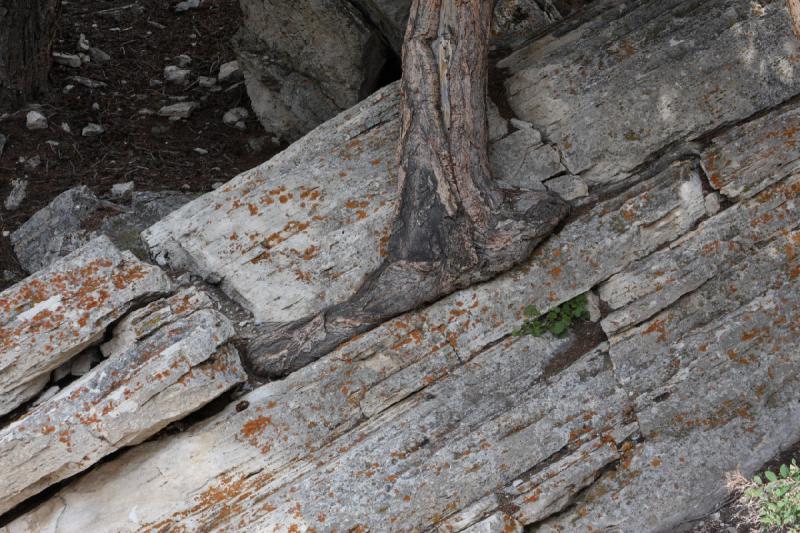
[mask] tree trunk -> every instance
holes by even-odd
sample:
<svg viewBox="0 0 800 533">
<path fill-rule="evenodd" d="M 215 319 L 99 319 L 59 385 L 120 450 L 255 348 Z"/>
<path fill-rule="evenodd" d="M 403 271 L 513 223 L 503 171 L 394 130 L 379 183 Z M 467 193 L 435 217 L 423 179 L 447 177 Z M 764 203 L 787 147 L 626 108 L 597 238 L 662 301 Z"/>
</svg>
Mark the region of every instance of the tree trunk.
<svg viewBox="0 0 800 533">
<path fill-rule="evenodd" d="M 8 111 L 16 109 L 23 103 L 39 97 L 46 90 L 50 64 L 51 46 L 55 31 L 61 0 L 0 0 L 0 111 Z"/>
<path fill-rule="evenodd" d="M 566 216 L 569 207 L 558 197 L 542 191 L 499 189 L 491 178 L 488 158 L 487 91 L 489 66 L 488 47 L 493 3 L 486 0 L 414 0 L 403 47 L 401 134 L 399 149 L 400 204 L 388 247 L 388 257 L 349 301 L 331 307 L 309 321 L 293 323 L 251 341 L 252 366 L 270 377 L 282 376 L 320 357 L 342 342 L 393 317 L 505 271 L 527 259 L 535 247 Z"/>
<path fill-rule="evenodd" d="M 787 4 L 788 8 L 792 21 L 792 27 L 795 34 L 800 39 L 800 0 L 787 0 Z"/>
</svg>

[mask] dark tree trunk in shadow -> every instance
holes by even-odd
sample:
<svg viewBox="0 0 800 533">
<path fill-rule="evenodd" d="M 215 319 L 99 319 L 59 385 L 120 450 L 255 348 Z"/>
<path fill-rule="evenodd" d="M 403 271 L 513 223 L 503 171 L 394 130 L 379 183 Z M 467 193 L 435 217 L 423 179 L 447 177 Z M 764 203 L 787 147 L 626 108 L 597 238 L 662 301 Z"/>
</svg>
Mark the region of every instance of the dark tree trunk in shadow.
<svg viewBox="0 0 800 533">
<path fill-rule="evenodd" d="M 535 247 L 567 215 L 568 207 L 561 199 L 547 192 L 499 189 L 491 179 L 488 159 L 487 90 L 489 64 L 488 51 L 492 3 L 485 0 L 414 0 L 403 49 L 401 132 L 399 155 L 401 199 L 384 264 L 370 276 L 350 300 L 331 307 L 310 320 L 293 323 L 250 342 L 251 363 L 256 370 L 272 377 L 282 376 L 322 356 L 342 342 L 408 310 L 414 309 L 455 291 L 496 276 L 527 259 Z"/>
<path fill-rule="evenodd" d="M 13 111 L 26 102 L 37 98 L 46 90 L 50 64 L 51 47 L 60 8 L 60 0 L 0 0 L 0 111 Z"/>
</svg>

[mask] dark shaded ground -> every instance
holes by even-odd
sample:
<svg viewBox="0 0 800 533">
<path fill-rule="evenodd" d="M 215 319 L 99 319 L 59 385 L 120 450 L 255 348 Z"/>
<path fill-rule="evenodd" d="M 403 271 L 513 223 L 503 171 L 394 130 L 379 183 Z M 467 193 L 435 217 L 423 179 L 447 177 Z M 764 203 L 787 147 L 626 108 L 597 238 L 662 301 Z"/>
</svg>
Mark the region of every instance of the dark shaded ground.
<svg viewBox="0 0 800 533">
<path fill-rule="evenodd" d="M 205 0 L 200 8 L 177 14 L 172 1 L 136 0 L 141 10 L 124 10 L 122 15 L 112 16 L 101 11 L 132 4 L 126 0 L 76 0 L 65 2 L 54 51 L 77 54 L 79 37 L 82 32 L 92 45 L 108 53 L 112 59 L 106 63 L 91 63 L 76 69 L 54 64 L 51 74 L 51 93 L 40 102 L 40 111 L 49 118 L 48 130 L 27 131 L 24 118 L 28 110 L 0 110 L 0 132 L 9 138 L 0 160 L 0 232 L 12 231 L 60 192 L 79 184 L 86 184 L 99 194 L 106 193 L 114 183 L 134 181 L 138 190 L 184 190 L 202 192 L 210 190 L 213 183 L 222 182 L 270 158 L 278 149 L 251 113 L 245 132 L 223 124 L 222 115 L 233 106 L 251 107 L 243 83 L 227 82 L 218 93 L 197 85 L 197 76 L 216 77 L 220 64 L 236 59 L 229 41 L 242 21 L 237 0 Z M 151 80 L 163 80 L 163 67 L 174 64 L 179 54 L 191 56 L 191 85 L 151 86 Z M 200 104 L 189 119 L 176 122 L 154 115 L 142 115 L 137 112 L 144 108 L 157 112 L 162 106 L 176 103 L 181 95 Z M 2 205 L 11 189 L 11 180 L 28 179 L 27 196 L 18 209 L 9 211 Z M 0 288 L 4 287 L 3 270 L 16 270 L 7 237 L 0 237 Z M 81 129 L 90 122 L 103 125 L 107 132 L 97 137 L 81 137 Z M 75 75 L 107 83 L 104 88 L 89 89 L 71 79 Z M 34 170 L 20 161 L 39 155 L 42 163 Z M 262 146 L 254 151 L 247 142 L 260 139 Z M 60 128 L 65 121 L 72 130 L 71 135 Z M 196 153 L 195 148 L 207 150 L 207 154 Z M 69 84 L 75 86 L 70 92 L 63 90 Z M 100 110 L 91 109 L 96 102 Z"/>
</svg>

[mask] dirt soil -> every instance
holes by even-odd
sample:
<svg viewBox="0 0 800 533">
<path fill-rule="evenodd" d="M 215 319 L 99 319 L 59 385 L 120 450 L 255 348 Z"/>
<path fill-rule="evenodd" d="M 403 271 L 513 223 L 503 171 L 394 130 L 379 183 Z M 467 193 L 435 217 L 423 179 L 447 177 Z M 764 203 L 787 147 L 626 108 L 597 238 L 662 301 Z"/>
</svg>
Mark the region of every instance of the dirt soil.
<svg viewBox="0 0 800 533">
<path fill-rule="evenodd" d="M 151 0 L 64 0 L 60 25 L 53 51 L 77 54 L 79 37 L 83 33 L 91 45 L 112 56 L 106 63 L 89 62 L 76 69 L 54 64 L 50 77 L 50 93 L 34 105 L 50 120 L 47 130 L 28 131 L 24 120 L 29 107 L 22 109 L 0 109 L 0 133 L 9 138 L 0 162 L 0 289 L 23 274 L 15 261 L 7 235 L 62 191 L 80 184 L 88 185 L 98 194 L 107 194 L 112 184 L 133 181 L 137 190 L 178 190 L 204 192 L 211 190 L 214 183 L 227 181 L 239 173 L 265 161 L 282 148 L 271 141 L 272 136 L 265 132 L 253 115 L 244 85 L 240 80 L 220 84 L 221 90 L 216 91 L 198 86 L 197 76 L 217 77 L 220 65 L 236 58 L 229 41 L 242 23 L 238 0 L 204 0 L 199 8 L 176 14 L 174 8 L 177 1 Z M 163 106 L 176 103 L 181 96 L 200 104 L 189 119 L 172 122 L 155 114 L 140 114 L 146 108 L 156 113 Z M 190 56 L 190 85 L 182 86 L 164 82 L 163 70 L 166 65 L 175 65 L 180 54 Z M 8 211 L 3 204 L 10 191 L 13 178 L 28 180 L 27 195 L 18 209 Z M 230 109 L 241 106 L 251 110 L 244 131 L 223 124 L 222 115 Z M 103 125 L 105 133 L 95 137 L 82 137 L 81 131 L 89 122 Z M 75 82 L 74 75 L 105 83 L 104 87 L 92 89 Z M 25 162 L 38 155 L 42 162 L 35 168 Z M 141 9 L 112 10 L 133 4 Z M 63 131 L 61 124 L 68 123 L 71 133 Z M 208 151 L 204 154 L 196 152 L 196 148 Z"/>
</svg>

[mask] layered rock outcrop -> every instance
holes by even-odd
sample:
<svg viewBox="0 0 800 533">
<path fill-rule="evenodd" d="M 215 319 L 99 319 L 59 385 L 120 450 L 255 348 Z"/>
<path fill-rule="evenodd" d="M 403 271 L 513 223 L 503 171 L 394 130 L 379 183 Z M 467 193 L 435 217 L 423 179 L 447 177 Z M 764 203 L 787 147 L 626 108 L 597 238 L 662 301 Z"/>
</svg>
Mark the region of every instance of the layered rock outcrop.
<svg viewBox="0 0 800 533">
<path fill-rule="evenodd" d="M 0 322 L 2 329 L 2 350 L 0 356 L 0 414 L 5 414 L 40 392 L 47 382 L 49 372 L 87 347 L 101 340 L 107 327 L 120 318 L 136 303 L 167 292 L 171 286 L 168 278 L 157 268 L 141 262 L 129 253 L 120 253 L 105 237 L 100 237 L 89 246 L 54 263 L 51 267 L 32 276 L 4 291 L 0 299 Z"/>
<path fill-rule="evenodd" d="M 86 473 L 0 531 L 70 531 L 101 528 L 110 531 L 211 530 L 282 531 L 674 531 L 711 511 L 725 496 L 725 474 L 738 468 L 747 474 L 800 439 L 800 150 L 800 81 L 793 76 L 798 48 L 783 2 L 753 6 L 734 0 L 603 1 L 502 60 L 513 118 L 493 113 L 493 168 L 507 180 L 522 180 L 532 188 L 576 179 L 586 193 L 573 197 L 574 215 L 518 269 L 382 324 L 281 380 L 266 383 L 187 431 L 141 444 Z M 258 325 L 239 334 L 255 337 L 279 323 L 309 316 L 353 293 L 363 276 L 377 265 L 396 202 L 393 151 L 397 138 L 397 88 L 390 86 L 324 124 L 272 160 L 185 206 L 145 232 L 144 239 L 160 264 L 204 276 L 253 313 Z M 585 292 L 599 296 L 601 320 L 581 323 L 563 339 L 512 336 L 530 304 L 545 312 Z M 182 316 L 160 301 L 122 322 L 114 333 L 121 350 L 150 338 L 148 333 L 125 334 L 149 322 L 143 316 Z M 252 349 L 244 358 L 269 357 Z"/>
<path fill-rule="evenodd" d="M 185 291 L 158 301 L 129 315 L 115 329 L 113 339 L 102 348 L 107 359 L 84 376 L 0 431 L 0 467 L 5 474 L 0 493 L 0 513 L 47 487 L 90 466 L 106 455 L 124 446 L 140 443 L 170 423 L 194 411 L 246 378 L 239 362 L 237 351 L 226 343 L 235 333 L 229 320 L 212 308 L 208 297 L 195 291 Z"/>
</svg>

